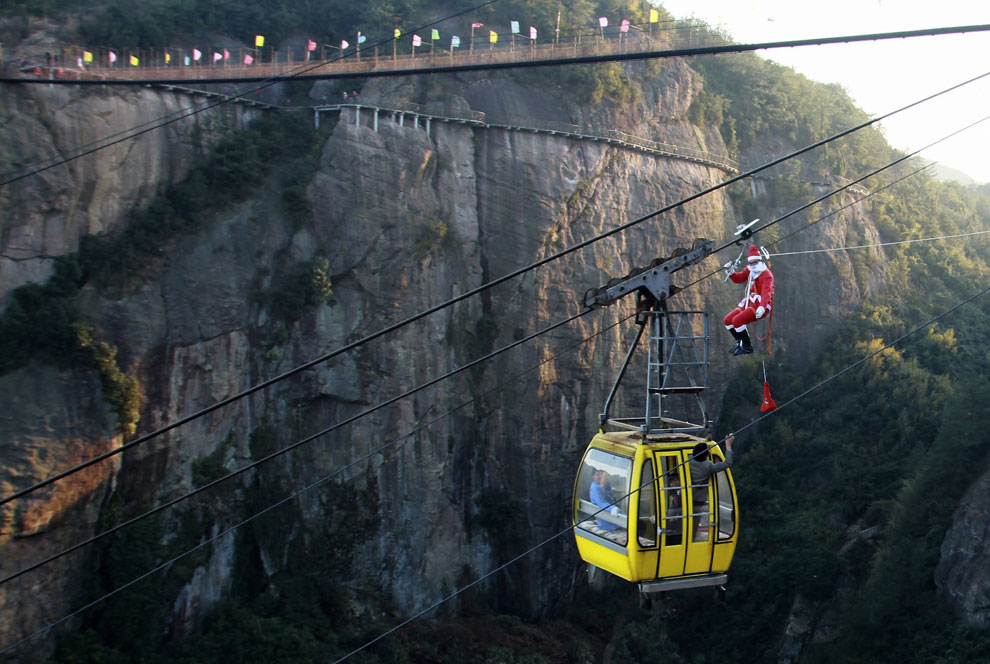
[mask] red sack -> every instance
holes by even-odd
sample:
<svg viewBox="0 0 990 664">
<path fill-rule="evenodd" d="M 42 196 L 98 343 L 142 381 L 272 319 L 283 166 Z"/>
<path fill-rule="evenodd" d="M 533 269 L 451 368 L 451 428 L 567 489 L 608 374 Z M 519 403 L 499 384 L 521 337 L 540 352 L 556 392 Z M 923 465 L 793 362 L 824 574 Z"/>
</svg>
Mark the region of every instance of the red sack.
<svg viewBox="0 0 990 664">
<path fill-rule="evenodd" d="M 769 412 L 775 410 L 777 406 L 770 394 L 769 384 L 766 380 L 764 383 L 762 404 L 760 408 L 761 412 Z"/>
</svg>

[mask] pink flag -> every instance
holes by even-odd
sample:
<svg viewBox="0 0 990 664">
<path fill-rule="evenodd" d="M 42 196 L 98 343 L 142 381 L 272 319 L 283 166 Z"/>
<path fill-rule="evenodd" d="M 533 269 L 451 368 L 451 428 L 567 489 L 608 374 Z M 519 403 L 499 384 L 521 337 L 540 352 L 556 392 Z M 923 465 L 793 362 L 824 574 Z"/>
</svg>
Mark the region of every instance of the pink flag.
<svg viewBox="0 0 990 664">
<path fill-rule="evenodd" d="M 537 39 L 537 30 L 534 26 L 530 26 L 529 31 L 529 37 L 532 41 Z"/>
<path fill-rule="evenodd" d="M 78 58 L 77 59 L 77 66 L 80 70 L 84 70 L 85 69 L 82 58 L 80 57 Z"/>
<path fill-rule="evenodd" d="M 111 51 L 109 51 L 109 61 L 111 64 L 115 62 L 117 58 L 117 56 L 115 52 Z"/>
<path fill-rule="evenodd" d="M 472 23 L 471 27 L 474 28 L 478 28 L 483 27 L 484 24 L 482 23 Z"/>
<path fill-rule="evenodd" d="M 219 53 L 214 51 L 213 56 L 213 62 L 216 62 L 222 59 L 224 57 Z"/>
<path fill-rule="evenodd" d="M 418 35 L 414 34 L 412 38 L 412 46 L 417 47 L 415 46 L 420 46 L 422 43 L 421 37 Z"/>
<path fill-rule="evenodd" d="M 344 50 L 348 48 L 349 47 L 349 43 L 345 40 L 342 40 L 341 43 L 341 50 Z"/>
<path fill-rule="evenodd" d="M 195 48 L 193 50 L 193 60 L 198 62 L 201 58 L 202 54 L 202 52 Z"/>
<path fill-rule="evenodd" d="M 317 44 L 315 41 L 309 40 L 307 43 L 307 50 L 310 51 L 315 51 Z"/>
<path fill-rule="evenodd" d="M 244 57 L 244 63 L 245 65 L 249 65 L 253 63 L 253 57 L 249 54 L 245 54 Z"/>
<path fill-rule="evenodd" d="M 627 20 L 623 20 L 620 27 L 620 31 L 624 33 L 628 32 L 630 24 L 631 23 Z"/>
<path fill-rule="evenodd" d="M 599 24 L 601 28 L 607 27 L 608 25 L 608 21 L 607 17 L 602 16 L 604 17 L 599 17 Z"/>
<path fill-rule="evenodd" d="M 224 49 L 223 53 L 223 57 L 224 61 L 226 61 L 230 60 L 230 54 L 228 50 Z"/>
</svg>

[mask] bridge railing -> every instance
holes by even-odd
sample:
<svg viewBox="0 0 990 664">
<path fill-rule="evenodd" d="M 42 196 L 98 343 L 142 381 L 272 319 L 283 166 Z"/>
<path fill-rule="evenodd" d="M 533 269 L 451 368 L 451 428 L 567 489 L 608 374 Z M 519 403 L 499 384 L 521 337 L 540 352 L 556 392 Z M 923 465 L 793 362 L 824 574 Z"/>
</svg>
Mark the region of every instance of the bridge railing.
<svg viewBox="0 0 990 664">
<path fill-rule="evenodd" d="M 63 48 L 61 62 L 70 67 L 38 67 L 45 79 L 53 75 L 70 78 L 134 80 L 259 78 L 329 74 L 356 74 L 387 70 L 400 71 L 454 65 L 478 65 L 639 52 L 652 52 L 722 43 L 726 40 L 707 26 L 680 25 L 651 34 L 641 27 L 634 25 L 628 33 L 576 32 L 566 38 L 542 43 L 517 35 L 499 35 L 503 39 L 496 44 L 473 42 L 468 47 L 451 50 L 437 48 L 428 52 L 397 53 L 386 45 L 351 53 L 347 57 L 320 61 L 308 59 L 292 60 L 291 55 L 277 54 L 284 59 L 276 62 L 261 62 L 257 56 L 252 64 L 241 64 L 243 56 L 255 49 L 238 48 L 231 58 L 208 64 L 209 52 L 199 61 L 187 66 L 179 62 L 185 58 L 176 51 L 171 64 L 164 64 L 165 51 L 137 51 L 139 66 L 130 66 L 124 52 L 119 53 L 115 66 L 105 61 L 110 49 L 99 49 L 98 62 L 86 64 L 82 69 L 71 66 L 82 59 L 86 49 L 77 46 Z M 32 65 L 24 75 L 37 75 Z"/>
</svg>

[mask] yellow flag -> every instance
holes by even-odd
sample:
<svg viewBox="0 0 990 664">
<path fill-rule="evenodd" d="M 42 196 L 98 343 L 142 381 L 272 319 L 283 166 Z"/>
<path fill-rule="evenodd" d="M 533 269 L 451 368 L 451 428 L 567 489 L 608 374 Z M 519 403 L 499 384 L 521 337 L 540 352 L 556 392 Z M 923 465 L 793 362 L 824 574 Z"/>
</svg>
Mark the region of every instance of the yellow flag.
<svg viewBox="0 0 990 664">
<path fill-rule="evenodd" d="M 84 62 L 89 63 L 93 62 L 94 60 L 94 56 L 92 52 L 88 51 L 84 51 L 84 55 L 83 58 Z"/>
<path fill-rule="evenodd" d="M 265 38 L 263 35 L 256 35 L 255 40 L 255 46 L 258 47 L 262 47 L 264 46 Z"/>
<path fill-rule="evenodd" d="M 166 52 L 165 55 L 165 63 L 168 64 L 169 64 L 171 60 L 171 56 L 170 53 Z"/>
<path fill-rule="evenodd" d="M 394 38 L 397 39 L 401 36 L 401 33 L 399 29 L 397 28 L 395 29 L 394 30 Z"/>
<path fill-rule="evenodd" d="M 490 31 L 489 40 L 492 44 L 496 43 L 498 39 L 498 36 L 496 32 L 492 31 Z"/>
<path fill-rule="evenodd" d="M 656 9 L 651 9 L 650 12 L 649 22 L 652 23 L 656 23 L 659 21 L 659 17 L 658 12 Z"/>
<path fill-rule="evenodd" d="M 129 59 L 130 65 L 134 66 L 138 66 L 139 64 L 139 60 L 136 56 L 132 55 L 131 55 Z"/>
</svg>

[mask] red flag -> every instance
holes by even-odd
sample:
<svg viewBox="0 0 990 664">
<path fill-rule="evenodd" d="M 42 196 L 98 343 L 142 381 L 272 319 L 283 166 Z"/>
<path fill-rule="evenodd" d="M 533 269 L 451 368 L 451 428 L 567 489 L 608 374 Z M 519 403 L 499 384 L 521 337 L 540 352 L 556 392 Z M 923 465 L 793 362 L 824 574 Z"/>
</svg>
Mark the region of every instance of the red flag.
<svg viewBox="0 0 990 664">
<path fill-rule="evenodd" d="M 764 413 L 775 410 L 777 406 L 770 393 L 769 384 L 766 380 L 764 383 L 762 403 L 760 409 Z"/>
</svg>

